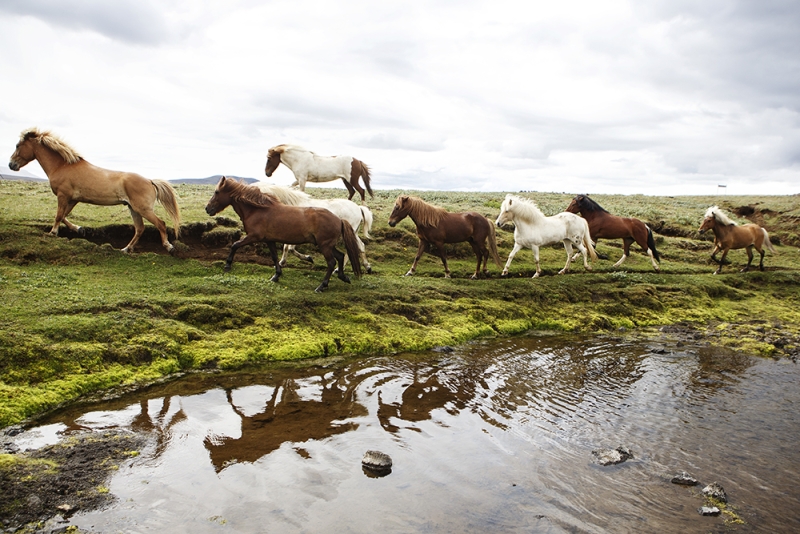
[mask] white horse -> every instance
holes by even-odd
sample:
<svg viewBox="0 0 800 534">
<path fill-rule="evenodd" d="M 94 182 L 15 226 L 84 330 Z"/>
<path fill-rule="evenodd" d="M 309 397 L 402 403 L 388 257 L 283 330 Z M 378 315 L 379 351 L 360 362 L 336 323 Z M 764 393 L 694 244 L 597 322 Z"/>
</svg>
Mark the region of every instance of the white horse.
<svg viewBox="0 0 800 534">
<path fill-rule="evenodd" d="M 501 210 L 496 222 L 497 227 L 512 221 L 515 226 L 514 236 L 515 243 L 501 276 L 506 276 L 510 265 L 514 257 L 523 246 L 532 248 L 536 264 L 536 272 L 532 278 L 540 277 L 539 246 L 563 242 L 567 255 L 566 265 L 558 274 L 563 274 L 569 271 L 574 244 L 583 255 L 584 266 L 586 270 L 593 270 L 587 261 L 587 253 L 594 261 L 597 257 L 590 238 L 589 226 L 586 220 L 572 213 L 564 212 L 548 217 L 541 212 L 533 201 L 514 195 L 508 194 L 501 206 Z"/>
<path fill-rule="evenodd" d="M 281 163 L 291 170 L 296 178 L 291 187 L 298 186 L 301 191 L 305 191 L 306 182 L 328 182 L 341 178 L 349 192 L 348 200 L 352 199 L 356 191 L 361 195 L 362 205 L 365 201 L 365 190 L 358 184 L 359 177 L 363 178 L 366 191 L 374 198 L 370 182 L 370 175 L 368 166 L 359 160 L 350 156 L 320 156 L 302 147 L 296 145 L 282 144 L 269 149 L 265 171 L 266 177 L 271 177 L 273 173 Z"/>
<path fill-rule="evenodd" d="M 315 199 L 304 192 L 277 185 L 258 183 L 258 187 L 262 192 L 273 195 L 283 204 L 302 207 L 320 207 L 328 210 L 350 224 L 355 233 L 358 229 L 363 222 L 363 234 L 365 238 L 371 239 L 370 231 L 373 221 L 373 215 L 368 207 L 359 205 L 347 199 Z M 304 255 L 298 252 L 293 245 L 284 245 L 283 254 L 279 262 L 280 266 L 285 266 L 287 253 L 290 252 L 307 262 L 313 262 L 312 257 Z M 356 236 L 360 253 L 361 260 L 365 267 L 367 273 L 371 273 L 371 267 L 365 255 L 365 247 L 363 241 Z"/>
</svg>

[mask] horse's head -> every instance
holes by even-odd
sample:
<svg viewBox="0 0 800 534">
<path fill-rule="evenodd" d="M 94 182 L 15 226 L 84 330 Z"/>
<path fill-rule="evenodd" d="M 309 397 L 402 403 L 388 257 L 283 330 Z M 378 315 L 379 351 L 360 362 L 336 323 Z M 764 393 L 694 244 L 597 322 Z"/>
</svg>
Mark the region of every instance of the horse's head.
<svg viewBox="0 0 800 534">
<path fill-rule="evenodd" d="M 271 177 L 281 162 L 281 154 L 283 151 L 280 146 L 269 149 L 267 157 L 267 161 L 265 169 L 265 173 L 267 177 Z"/>
<path fill-rule="evenodd" d="M 705 216 L 698 230 L 699 234 L 703 234 L 709 229 L 713 231 L 716 225 L 716 219 L 713 215 L 711 216 Z"/>
<path fill-rule="evenodd" d="M 507 195 L 500 208 L 500 213 L 497 218 L 495 222 L 497 227 L 502 227 L 503 225 L 513 221 L 513 215 L 512 211 L 514 207 L 515 199 L 511 195 Z"/>
<path fill-rule="evenodd" d="M 32 129 L 22 132 L 19 142 L 16 145 L 15 150 L 11 157 L 8 165 L 11 170 L 16 171 L 23 167 L 35 158 L 35 154 L 34 149 L 39 135 L 38 130 Z"/>
<path fill-rule="evenodd" d="M 570 212 L 576 214 L 580 213 L 581 204 L 584 200 L 584 195 L 576 195 L 571 201 L 569 205 L 565 211 Z"/>
<path fill-rule="evenodd" d="M 393 227 L 407 216 L 411 208 L 411 203 L 409 197 L 406 195 L 401 195 L 397 197 L 395 204 L 388 221 L 389 226 Z"/>
<path fill-rule="evenodd" d="M 223 210 L 231 204 L 231 196 L 230 189 L 228 186 L 231 179 L 222 176 L 216 187 L 214 194 L 208 202 L 205 208 L 206 213 L 211 216 L 215 215 Z"/>
</svg>

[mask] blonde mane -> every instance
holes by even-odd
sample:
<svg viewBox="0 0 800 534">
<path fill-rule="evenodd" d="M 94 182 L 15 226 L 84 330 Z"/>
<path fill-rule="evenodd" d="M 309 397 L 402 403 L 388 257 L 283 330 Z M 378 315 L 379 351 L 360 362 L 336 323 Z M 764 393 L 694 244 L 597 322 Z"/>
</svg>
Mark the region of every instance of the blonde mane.
<svg viewBox="0 0 800 534">
<path fill-rule="evenodd" d="M 40 143 L 54 151 L 60 156 L 69 164 L 74 164 L 84 159 L 77 151 L 57 136 L 48 131 L 41 132 L 35 127 L 23 131 L 20 136 L 20 142 L 30 139 L 34 139 Z"/>
<path fill-rule="evenodd" d="M 508 194 L 503 204 L 507 209 L 507 203 L 511 201 L 516 215 L 524 219 L 528 220 L 540 218 L 544 218 L 545 216 L 538 207 L 534 201 L 520 196 Z"/>
<path fill-rule="evenodd" d="M 257 207 L 270 207 L 277 203 L 280 203 L 276 197 L 267 193 L 263 193 L 256 185 L 249 185 L 243 182 L 240 182 L 234 179 L 227 179 L 223 188 L 233 198 Z"/>
<path fill-rule="evenodd" d="M 307 193 L 287 187 L 270 184 L 258 184 L 257 186 L 261 192 L 276 197 L 281 203 L 293 206 L 300 206 L 307 205 L 311 198 Z"/>
<path fill-rule="evenodd" d="M 738 224 L 726 215 L 716 206 L 710 206 L 706 212 L 705 217 L 707 218 L 712 217 L 721 224 L 728 226 L 738 226 Z"/>
<path fill-rule="evenodd" d="M 408 196 L 407 199 L 411 206 L 408 212 L 416 223 L 425 226 L 437 226 L 440 221 L 448 212 L 443 208 L 429 204 L 417 197 L 412 196 Z"/>
</svg>

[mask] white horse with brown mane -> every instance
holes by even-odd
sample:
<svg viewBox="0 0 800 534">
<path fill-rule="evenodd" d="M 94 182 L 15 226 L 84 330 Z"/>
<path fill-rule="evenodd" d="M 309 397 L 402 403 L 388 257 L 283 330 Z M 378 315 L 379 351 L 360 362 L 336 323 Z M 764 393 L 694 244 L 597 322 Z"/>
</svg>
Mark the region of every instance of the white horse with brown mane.
<svg viewBox="0 0 800 534">
<path fill-rule="evenodd" d="M 306 193 L 301 191 L 277 185 L 258 183 L 258 187 L 262 192 L 273 195 L 283 204 L 302 207 L 317 207 L 327 209 L 351 225 L 355 233 L 363 223 L 363 234 L 365 238 L 371 238 L 370 232 L 373 221 L 373 214 L 367 206 L 360 206 L 349 199 L 315 199 Z M 285 266 L 287 253 L 291 252 L 305 261 L 312 262 L 312 257 L 297 252 L 294 245 L 284 245 L 283 254 L 279 262 L 281 266 Z M 365 255 L 365 247 L 363 241 L 356 235 L 361 259 L 367 273 L 371 273 L 371 267 Z"/>
<path fill-rule="evenodd" d="M 306 182 L 328 182 L 341 178 L 350 193 L 348 199 L 351 199 L 358 190 L 363 204 L 365 200 L 365 191 L 359 184 L 359 178 L 362 178 L 367 192 L 374 197 L 371 187 L 369 168 L 365 163 L 351 156 L 320 156 L 300 146 L 288 144 L 280 144 L 269 149 L 265 171 L 266 177 L 271 177 L 278 166 L 282 163 L 294 173 L 295 181 L 291 187 L 298 186 L 301 191 L 305 191 Z"/>
<path fill-rule="evenodd" d="M 567 255 L 566 266 L 557 274 L 563 274 L 569 271 L 573 250 L 571 246 L 575 245 L 583 256 L 585 270 L 593 270 L 587 261 L 587 254 L 595 261 L 597 256 L 590 238 L 590 231 L 587 221 L 574 213 L 564 212 L 548 217 L 543 214 L 532 200 L 508 194 L 501 206 L 500 213 L 495 223 L 499 227 L 509 222 L 513 222 L 515 226 L 514 237 L 515 243 L 502 273 L 506 277 L 510 265 L 516 254 L 524 247 L 531 247 L 535 257 L 536 271 L 532 278 L 540 277 L 541 271 L 539 257 L 539 247 L 560 242 L 564 244 Z"/>
<path fill-rule="evenodd" d="M 163 180 L 151 180 L 134 173 L 107 170 L 93 165 L 85 160 L 80 154 L 58 137 L 47 131 L 43 132 L 34 127 L 23 131 L 9 162 L 9 169 L 17 171 L 34 159 L 38 161 L 48 178 L 52 191 L 57 197 L 58 204 L 56 218 L 50 234 L 57 236 L 61 221 L 72 231 L 82 233 L 81 227 L 72 223 L 66 218 L 79 202 L 107 206 L 124 204 L 129 208 L 135 229 L 134 236 L 122 252 L 132 252 L 144 230 L 143 217 L 155 225 L 160 234 L 163 246 L 171 253 L 175 249 L 168 239 L 166 225 L 154 212 L 155 201 L 160 202 L 172 220 L 176 239 L 180 230 L 180 213 L 175 192 L 169 183 Z"/>
</svg>

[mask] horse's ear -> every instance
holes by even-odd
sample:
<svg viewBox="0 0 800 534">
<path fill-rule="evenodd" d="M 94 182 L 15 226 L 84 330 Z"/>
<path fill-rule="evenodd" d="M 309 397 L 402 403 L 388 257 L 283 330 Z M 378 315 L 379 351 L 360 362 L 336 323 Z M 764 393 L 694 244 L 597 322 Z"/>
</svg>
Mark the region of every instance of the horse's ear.
<svg viewBox="0 0 800 534">
<path fill-rule="evenodd" d="M 400 205 L 404 205 L 408 200 L 410 198 L 406 195 L 401 195 L 398 200 Z"/>
</svg>

